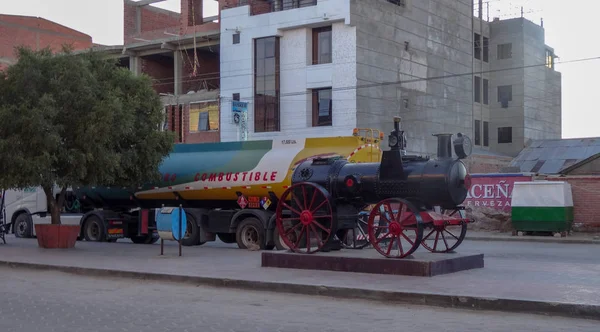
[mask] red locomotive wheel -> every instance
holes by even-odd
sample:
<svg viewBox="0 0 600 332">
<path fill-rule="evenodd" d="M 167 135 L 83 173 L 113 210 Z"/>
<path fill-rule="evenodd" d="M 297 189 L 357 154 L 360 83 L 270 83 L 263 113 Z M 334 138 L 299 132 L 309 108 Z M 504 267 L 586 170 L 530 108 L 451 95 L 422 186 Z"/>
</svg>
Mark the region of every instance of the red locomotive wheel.
<svg viewBox="0 0 600 332">
<path fill-rule="evenodd" d="M 457 225 L 450 225 L 446 224 L 442 225 L 434 225 L 434 223 L 430 223 L 431 231 L 426 231 L 427 235 L 423 237 L 421 245 L 429 251 L 437 253 L 446 253 L 454 251 L 462 242 L 466 236 L 467 228 L 467 223 L 464 221 Z M 462 210 L 442 210 L 441 214 L 445 216 L 456 218 L 466 218 L 466 213 Z"/>
<path fill-rule="evenodd" d="M 372 208 L 369 218 L 368 227 L 369 241 L 378 252 L 384 256 L 390 258 L 403 258 L 412 254 L 420 245 L 423 234 L 423 222 L 420 213 L 412 204 L 405 200 L 398 198 L 391 198 L 382 201 Z"/>
<path fill-rule="evenodd" d="M 320 251 L 334 236 L 337 228 L 334 211 L 330 196 L 326 189 L 316 184 L 303 182 L 293 185 L 284 192 L 279 201 L 276 212 L 276 225 L 282 241 L 294 252 L 311 254 Z"/>
</svg>

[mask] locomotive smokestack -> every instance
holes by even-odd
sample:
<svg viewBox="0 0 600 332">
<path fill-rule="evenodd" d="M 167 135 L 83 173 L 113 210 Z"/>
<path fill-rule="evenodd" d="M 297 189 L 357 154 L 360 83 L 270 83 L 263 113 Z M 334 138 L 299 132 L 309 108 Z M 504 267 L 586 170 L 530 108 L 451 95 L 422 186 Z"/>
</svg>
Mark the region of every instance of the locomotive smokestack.
<svg viewBox="0 0 600 332">
<path fill-rule="evenodd" d="M 439 159 L 443 159 L 452 158 L 452 144 L 451 139 L 453 134 L 435 134 L 432 136 L 436 136 L 438 141 L 437 144 L 437 158 Z"/>
<path fill-rule="evenodd" d="M 394 129 L 397 133 L 398 132 L 400 131 L 400 127 L 401 117 L 395 116 L 394 119 Z"/>
</svg>

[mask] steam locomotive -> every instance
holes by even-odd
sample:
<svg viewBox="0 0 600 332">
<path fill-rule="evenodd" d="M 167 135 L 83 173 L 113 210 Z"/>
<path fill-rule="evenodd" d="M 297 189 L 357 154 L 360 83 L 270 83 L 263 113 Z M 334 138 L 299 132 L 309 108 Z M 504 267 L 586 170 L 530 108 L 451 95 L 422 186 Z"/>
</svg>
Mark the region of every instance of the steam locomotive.
<svg viewBox="0 0 600 332">
<path fill-rule="evenodd" d="M 342 158 L 318 158 L 300 163 L 293 172 L 291 185 L 279 199 L 276 212 L 276 225 L 283 242 L 295 253 L 312 253 L 331 250 L 345 231 L 355 228 L 358 214 L 366 208 L 370 210 L 368 220 L 368 241 L 381 255 L 392 258 L 404 258 L 410 255 L 421 245 L 431 252 L 450 252 L 457 248 L 464 239 L 469 221 L 461 205 L 465 199 L 472 181 L 463 162 L 472 152 L 471 140 L 465 135 L 458 133 L 456 139 L 452 140 L 452 134 L 436 134 L 438 142 L 436 160 L 426 156 L 406 155 L 405 150 L 407 141 L 404 131 L 400 129 L 401 118 L 394 117 L 394 128 L 388 139 L 390 149 L 383 152 L 382 162 L 352 163 Z M 452 158 L 452 145 L 458 158 Z"/>
</svg>

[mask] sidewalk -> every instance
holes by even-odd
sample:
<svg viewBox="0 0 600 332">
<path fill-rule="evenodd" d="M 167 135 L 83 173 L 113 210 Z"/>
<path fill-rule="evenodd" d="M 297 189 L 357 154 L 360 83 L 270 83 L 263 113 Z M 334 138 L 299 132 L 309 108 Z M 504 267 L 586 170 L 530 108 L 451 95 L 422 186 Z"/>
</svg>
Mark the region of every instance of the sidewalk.
<svg viewBox="0 0 600 332">
<path fill-rule="evenodd" d="M 343 298 L 357 298 L 373 300 L 393 301 L 461 308 L 539 313 L 600 319 L 600 262 L 597 258 L 598 246 L 586 244 L 572 244 L 566 249 L 563 245 L 545 244 L 540 245 L 492 243 L 466 240 L 458 250 L 462 253 L 485 253 L 485 268 L 428 278 L 321 271 L 261 268 L 260 252 L 241 250 L 234 246 L 225 246 L 212 243 L 197 247 L 183 247 L 183 257 L 178 257 L 177 243 L 165 242 L 165 256 L 160 256 L 160 245 L 135 245 L 127 242 L 107 243 L 78 242 L 73 250 L 45 250 L 37 247 L 37 240 L 9 237 L 7 246 L 0 244 L 0 265 L 41 269 L 54 269 L 82 274 L 115 276 L 212 285 L 247 289 L 321 295 Z"/>
<path fill-rule="evenodd" d="M 469 230 L 466 235 L 466 239 L 478 241 L 506 241 L 529 242 L 558 243 L 589 244 L 600 244 L 600 233 L 573 233 L 565 237 L 543 236 L 532 235 L 514 236 L 509 232 L 476 231 Z"/>
</svg>

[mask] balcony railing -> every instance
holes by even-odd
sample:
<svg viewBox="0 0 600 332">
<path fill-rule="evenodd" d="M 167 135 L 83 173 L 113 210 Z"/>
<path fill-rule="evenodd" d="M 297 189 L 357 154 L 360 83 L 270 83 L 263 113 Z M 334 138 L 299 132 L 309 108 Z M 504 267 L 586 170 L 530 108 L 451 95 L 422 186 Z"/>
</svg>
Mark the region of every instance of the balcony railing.
<svg viewBox="0 0 600 332">
<path fill-rule="evenodd" d="M 229 0 L 226 4 L 222 9 L 232 8 L 236 7 L 250 5 L 250 15 L 258 15 L 268 13 L 300 8 L 312 6 L 316 6 L 318 0 Z"/>
</svg>

